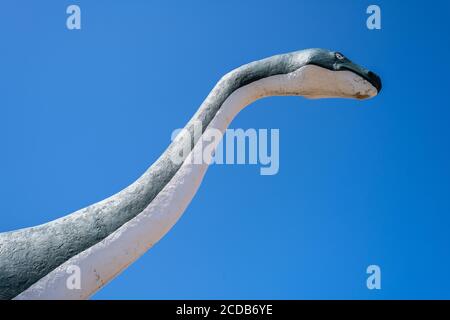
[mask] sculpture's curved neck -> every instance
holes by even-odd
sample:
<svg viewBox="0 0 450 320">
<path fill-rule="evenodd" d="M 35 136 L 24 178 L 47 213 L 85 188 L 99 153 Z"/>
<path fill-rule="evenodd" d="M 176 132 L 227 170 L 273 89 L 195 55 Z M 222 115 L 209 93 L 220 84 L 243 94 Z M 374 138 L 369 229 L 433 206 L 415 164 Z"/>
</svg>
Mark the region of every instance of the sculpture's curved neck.
<svg viewBox="0 0 450 320">
<path fill-rule="evenodd" d="M 203 154 L 203 144 L 197 143 L 170 180 L 143 211 L 113 232 L 102 241 L 92 246 L 70 259 L 48 274 L 16 298 L 22 299 L 39 298 L 69 298 L 74 299 L 87 298 L 139 257 L 165 235 L 176 222 L 182 214 L 195 194 L 208 167 L 208 163 L 195 164 L 192 160 L 196 153 Z M 203 132 L 209 128 L 220 129 L 223 133 L 236 114 L 247 105 L 264 96 L 289 94 L 289 89 L 286 85 L 285 75 L 277 75 L 262 79 L 253 82 L 236 90 L 225 99 Z M 68 290 L 66 284 L 68 276 L 66 272 L 69 267 L 75 265 L 81 269 L 81 290 Z M 185 128 L 190 130 L 190 125 L 202 117 L 202 107 L 196 114 Z M 173 144 L 170 148 L 179 148 L 179 141 Z M 216 146 L 220 141 L 215 139 L 212 143 Z M 295 73 L 291 75 L 295 77 Z"/>
<path fill-rule="evenodd" d="M 194 195 L 206 169 L 205 165 L 195 166 L 185 165 L 186 161 L 176 162 L 172 161 L 174 153 L 179 152 L 183 145 L 178 137 L 152 166 L 133 184 L 111 197 L 60 219 L 38 226 L 0 234 L 0 298 L 27 297 L 87 297 L 140 255 L 146 249 L 158 240 L 173 224 Z M 213 89 L 184 129 L 191 134 L 190 147 L 197 146 L 198 137 L 193 134 L 195 124 L 202 123 L 203 131 L 208 127 L 214 127 L 223 131 L 240 109 L 254 100 L 270 93 L 265 82 L 274 77 L 281 78 L 299 68 L 299 59 L 293 61 L 291 54 L 285 54 L 258 61 L 241 67 L 224 76 Z M 82 269 L 84 287 L 81 291 L 67 290 L 61 281 L 68 277 L 64 268 L 75 262 L 85 265 Z M 136 246 L 132 254 L 126 251 L 114 256 L 112 261 L 107 258 L 100 260 L 87 257 L 99 256 L 93 252 L 105 252 L 101 248 L 115 251 L 104 246 L 108 243 L 117 249 Z M 126 230 L 143 230 L 142 225 L 151 231 L 139 236 L 134 235 L 122 240 L 118 243 L 115 239 Z M 151 211 L 150 225 L 138 221 L 148 216 Z M 168 190 L 177 190 L 178 195 L 171 192 L 171 200 L 167 203 Z M 101 273 L 90 281 L 89 275 Z M 184 157 L 192 156 L 195 149 Z M 180 194 L 184 199 L 175 200 Z M 105 272 L 100 266 L 105 266 Z"/>
</svg>

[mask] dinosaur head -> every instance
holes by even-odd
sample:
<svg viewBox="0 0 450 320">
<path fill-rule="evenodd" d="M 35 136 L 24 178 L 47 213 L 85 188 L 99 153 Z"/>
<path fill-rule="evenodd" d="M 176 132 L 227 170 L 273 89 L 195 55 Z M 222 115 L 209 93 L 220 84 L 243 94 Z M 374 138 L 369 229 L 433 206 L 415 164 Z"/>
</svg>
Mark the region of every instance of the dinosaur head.
<svg viewBox="0 0 450 320">
<path fill-rule="evenodd" d="M 298 63 L 299 68 L 291 74 L 292 77 L 299 78 L 298 94 L 310 98 L 317 98 L 336 97 L 362 99 L 366 99 L 376 96 L 381 90 L 382 86 L 380 77 L 373 72 L 351 61 L 341 53 L 322 49 L 310 49 L 293 53 L 292 59 L 294 63 Z"/>
</svg>

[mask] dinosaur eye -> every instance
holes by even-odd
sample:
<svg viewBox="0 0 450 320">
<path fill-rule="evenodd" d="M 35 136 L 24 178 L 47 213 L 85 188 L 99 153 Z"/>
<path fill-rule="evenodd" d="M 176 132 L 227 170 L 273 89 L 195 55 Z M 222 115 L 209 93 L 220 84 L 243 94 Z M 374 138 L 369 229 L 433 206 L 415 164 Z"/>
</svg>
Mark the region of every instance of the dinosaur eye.
<svg viewBox="0 0 450 320">
<path fill-rule="evenodd" d="M 336 53 L 335 55 L 338 60 L 343 60 L 346 58 L 340 53 Z"/>
</svg>

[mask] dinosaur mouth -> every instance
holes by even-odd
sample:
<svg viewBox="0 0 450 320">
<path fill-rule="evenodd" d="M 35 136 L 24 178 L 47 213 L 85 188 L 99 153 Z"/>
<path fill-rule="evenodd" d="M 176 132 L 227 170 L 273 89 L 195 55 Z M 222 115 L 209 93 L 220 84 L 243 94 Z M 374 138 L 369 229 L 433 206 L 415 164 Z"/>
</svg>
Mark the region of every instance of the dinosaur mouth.
<svg viewBox="0 0 450 320">
<path fill-rule="evenodd" d="M 366 80 L 377 89 L 378 95 L 381 91 L 382 87 L 382 83 L 381 79 L 378 75 L 371 71 L 366 70 L 352 67 L 353 66 L 344 65 L 340 66 L 340 70 L 347 70 L 352 72 L 360 76 Z"/>
<path fill-rule="evenodd" d="M 381 78 L 376 74 L 371 71 L 369 71 L 368 74 L 368 79 L 365 80 L 367 80 L 377 89 L 378 93 L 380 93 L 382 88 L 382 85 Z"/>
</svg>

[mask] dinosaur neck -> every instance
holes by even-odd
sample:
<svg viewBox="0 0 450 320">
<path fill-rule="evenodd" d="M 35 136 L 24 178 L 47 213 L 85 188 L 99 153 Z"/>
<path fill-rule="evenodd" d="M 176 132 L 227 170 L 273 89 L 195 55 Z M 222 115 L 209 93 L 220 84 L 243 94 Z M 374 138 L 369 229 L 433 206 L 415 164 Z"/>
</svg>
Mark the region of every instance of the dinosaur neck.
<svg viewBox="0 0 450 320">
<path fill-rule="evenodd" d="M 39 226 L 0 234 L 0 297 L 5 299 L 12 298 L 25 291 L 36 292 L 30 289 L 37 287 L 44 278 L 48 279 L 57 268 L 67 264 L 72 259 L 77 259 L 87 250 L 103 243 L 117 231 L 150 207 L 155 207 L 156 199 L 161 197 L 165 188 L 174 187 L 175 178 L 183 166 L 184 162 L 178 163 L 171 161 L 174 152 L 179 152 L 180 148 L 179 140 L 175 140 L 151 167 L 133 184 L 111 197 L 64 217 Z M 208 96 L 185 128 L 188 132 L 193 133 L 195 123 L 200 122 L 205 130 L 209 126 L 224 129 L 238 110 L 256 98 L 249 88 L 268 77 L 289 73 L 298 68 L 298 62 L 293 62 L 289 53 L 262 60 L 243 66 L 231 72 L 222 78 Z M 152 243 L 167 231 L 167 226 L 161 206 L 159 206 L 161 219 L 151 229 L 154 234 Z M 200 182 L 204 171 L 196 168 L 195 181 Z M 195 146 L 198 138 L 192 135 L 191 146 Z M 112 277 L 109 272 L 105 279 Z M 49 292 L 43 289 L 38 292 Z M 118 271 L 122 267 L 117 266 Z"/>
<path fill-rule="evenodd" d="M 194 147 L 177 169 L 151 201 L 136 215 L 124 223 L 100 241 L 68 259 L 17 296 L 18 299 L 42 298 L 50 299 L 54 298 L 81 299 L 89 297 L 144 253 L 165 235 L 180 217 L 194 196 L 201 182 L 208 167 L 207 163 L 195 164 L 192 160 L 196 153 L 203 153 L 202 144 L 197 143 L 199 136 L 196 141 L 192 140 Z M 226 89 L 227 83 L 235 75 L 231 74 L 222 79 L 208 97 L 205 102 L 186 126 L 186 132 L 193 130 L 194 122 L 208 123 L 204 128 L 203 133 L 209 128 L 219 129 L 223 133 L 232 120 L 240 110 L 257 99 L 270 95 L 284 95 L 291 91 L 281 88 L 286 87 L 286 75 L 276 75 L 254 81 L 235 90 L 225 98 L 213 116 L 206 111 L 211 109 L 214 96 L 221 95 Z M 165 173 L 174 166 L 170 159 L 172 152 L 178 152 L 181 147 L 179 138 L 168 149 L 137 183 L 143 186 L 150 182 L 149 178 L 152 174 L 151 168 L 156 168 Z M 66 284 L 68 268 L 74 265 L 81 269 L 81 290 L 68 290 Z M 216 146 L 220 141 L 215 139 L 212 143 Z"/>
</svg>

